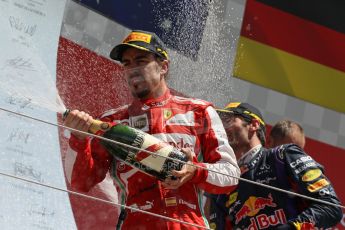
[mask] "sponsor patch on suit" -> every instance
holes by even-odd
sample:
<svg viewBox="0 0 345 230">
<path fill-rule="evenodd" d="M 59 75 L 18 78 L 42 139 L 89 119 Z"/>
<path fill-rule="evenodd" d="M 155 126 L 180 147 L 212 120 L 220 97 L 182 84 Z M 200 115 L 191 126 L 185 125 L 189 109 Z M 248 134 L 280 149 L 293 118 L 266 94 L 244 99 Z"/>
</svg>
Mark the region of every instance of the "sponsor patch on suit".
<svg viewBox="0 0 345 230">
<path fill-rule="evenodd" d="M 188 111 L 187 113 L 183 114 L 177 114 L 173 116 L 169 119 L 166 122 L 167 125 L 174 125 L 189 126 L 193 126 L 195 125 L 194 116 L 194 112 L 192 111 Z"/>
<path fill-rule="evenodd" d="M 138 116 L 133 116 L 129 119 L 131 119 L 131 126 L 137 129 L 139 129 L 145 132 L 149 131 L 149 126 L 147 114 L 143 114 Z"/>
</svg>

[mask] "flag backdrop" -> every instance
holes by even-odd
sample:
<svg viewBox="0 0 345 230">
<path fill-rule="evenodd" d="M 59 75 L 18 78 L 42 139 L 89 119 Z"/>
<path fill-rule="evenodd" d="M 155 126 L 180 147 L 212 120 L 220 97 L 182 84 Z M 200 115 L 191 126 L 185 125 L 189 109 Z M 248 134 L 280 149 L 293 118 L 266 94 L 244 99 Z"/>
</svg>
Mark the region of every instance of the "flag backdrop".
<svg viewBox="0 0 345 230">
<path fill-rule="evenodd" d="M 343 55 L 345 51 L 345 27 L 343 23 L 345 19 L 343 12 L 345 8 L 345 1 L 313 1 L 312 5 L 306 1 L 274 1 L 264 0 L 260 1 L 248 0 L 246 6 L 241 33 L 234 74 L 237 77 L 284 93 L 345 114 L 345 95 L 341 93 L 345 85 L 345 64 Z"/>
</svg>

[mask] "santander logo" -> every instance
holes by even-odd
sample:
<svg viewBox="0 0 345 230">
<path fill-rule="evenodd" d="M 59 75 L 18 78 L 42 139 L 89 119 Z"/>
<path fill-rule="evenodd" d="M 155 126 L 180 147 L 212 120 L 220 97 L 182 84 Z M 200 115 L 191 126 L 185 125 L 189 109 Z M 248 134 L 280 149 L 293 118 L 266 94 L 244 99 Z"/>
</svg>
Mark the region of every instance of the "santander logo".
<svg viewBox="0 0 345 230">
<path fill-rule="evenodd" d="M 180 138 L 177 142 L 171 141 L 172 142 L 167 142 L 171 145 L 176 148 L 180 148 L 178 149 L 185 148 L 192 148 L 195 146 L 192 144 L 187 142 L 182 138 Z"/>
<path fill-rule="evenodd" d="M 190 134 L 174 133 L 160 133 L 158 134 L 154 134 L 155 137 L 172 146 L 179 149 L 184 148 L 190 148 L 193 150 L 194 150 L 196 143 L 196 137 Z"/>
</svg>

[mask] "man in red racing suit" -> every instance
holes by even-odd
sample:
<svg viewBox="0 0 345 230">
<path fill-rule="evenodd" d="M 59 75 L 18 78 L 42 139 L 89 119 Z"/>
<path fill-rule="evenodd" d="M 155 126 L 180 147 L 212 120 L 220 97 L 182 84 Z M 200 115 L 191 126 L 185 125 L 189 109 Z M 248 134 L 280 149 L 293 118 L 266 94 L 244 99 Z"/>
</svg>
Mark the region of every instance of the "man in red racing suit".
<svg viewBox="0 0 345 230">
<path fill-rule="evenodd" d="M 82 139 L 77 137 L 73 132 L 70 139 L 70 146 L 77 154 L 72 173 L 72 187 L 82 191 L 87 191 L 104 179 L 109 169 L 114 179 L 121 202 L 128 206 L 161 215 L 202 226 L 209 226 L 202 211 L 202 191 L 221 194 L 230 192 L 237 183 L 240 172 L 232 149 L 228 143 L 225 131 L 218 115 L 210 103 L 201 100 L 171 95 L 170 90 L 166 87 L 163 94 L 158 97 L 135 98 L 132 104 L 117 109 L 111 110 L 103 114 L 100 119 L 105 121 L 122 123 L 146 132 L 178 148 L 190 148 L 195 155 L 193 159 L 194 164 L 226 174 L 231 176 L 224 175 L 194 167 L 194 171 L 189 179 L 182 177 L 177 179 L 186 181 L 174 187 L 170 187 L 155 178 L 127 165 L 111 156 L 100 143 L 100 139 L 87 137 Z M 192 226 L 164 219 L 137 211 L 127 209 L 127 215 L 121 228 L 126 229 L 194 229 Z M 127 53 L 140 53 L 140 56 L 135 56 L 134 61 L 143 57 L 151 66 L 151 57 L 148 52 L 140 51 L 129 48 L 123 56 L 127 58 Z M 67 119 L 66 124 L 71 127 L 72 121 L 77 116 L 85 118 L 85 113 L 82 114 L 78 111 L 72 111 Z M 132 59 L 128 58 L 131 63 Z"/>
</svg>

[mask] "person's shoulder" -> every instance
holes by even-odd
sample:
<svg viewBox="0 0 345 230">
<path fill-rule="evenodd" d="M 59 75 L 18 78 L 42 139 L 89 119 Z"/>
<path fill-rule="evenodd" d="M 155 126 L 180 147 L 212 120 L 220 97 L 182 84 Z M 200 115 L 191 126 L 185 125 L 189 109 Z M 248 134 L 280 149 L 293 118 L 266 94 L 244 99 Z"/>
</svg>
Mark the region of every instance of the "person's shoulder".
<svg viewBox="0 0 345 230">
<path fill-rule="evenodd" d="M 129 106 L 129 104 L 125 105 L 115 108 L 108 110 L 102 113 L 99 117 L 101 119 L 108 117 L 111 117 L 121 115 L 119 114 L 127 113 Z"/>
<path fill-rule="evenodd" d="M 187 97 L 179 96 L 174 95 L 172 99 L 173 99 L 174 102 L 181 105 L 185 105 L 197 107 L 205 108 L 209 106 L 212 106 L 212 103 L 201 99 L 191 97 Z"/>
<path fill-rule="evenodd" d="M 277 153 L 281 153 L 285 151 L 293 151 L 291 152 L 296 151 L 303 152 L 303 151 L 300 147 L 295 144 L 291 143 L 287 144 L 280 145 L 269 149 L 267 150 L 273 152 Z"/>
<path fill-rule="evenodd" d="M 273 155 L 279 160 L 284 161 L 288 159 L 290 160 L 295 159 L 297 159 L 301 157 L 308 157 L 308 159 L 311 158 L 306 152 L 297 145 L 292 143 L 290 144 L 285 144 L 278 146 L 267 150 L 270 151 L 271 155 Z"/>
<path fill-rule="evenodd" d="M 297 153 L 303 153 L 305 154 L 304 150 L 299 147 L 298 145 L 291 143 L 289 144 L 284 144 L 278 147 L 278 151 L 284 151 L 284 152 L 292 154 Z"/>
</svg>

